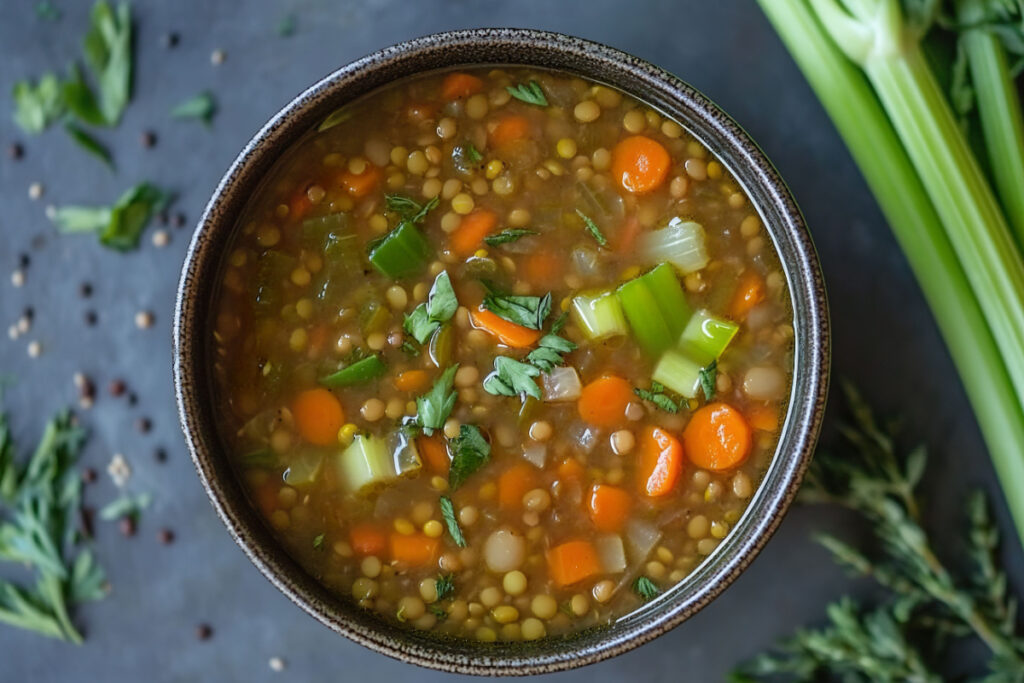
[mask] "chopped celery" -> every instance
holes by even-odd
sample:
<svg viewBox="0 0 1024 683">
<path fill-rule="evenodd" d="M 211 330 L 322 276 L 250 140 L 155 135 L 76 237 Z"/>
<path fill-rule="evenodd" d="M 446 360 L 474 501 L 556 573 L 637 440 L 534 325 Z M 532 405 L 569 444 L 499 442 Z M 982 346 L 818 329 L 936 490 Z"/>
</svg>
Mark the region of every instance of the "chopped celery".
<svg viewBox="0 0 1024 683">
<path fill-rule="evenodd" d="M 320 384 L 332 388 L 337 388 L 366 383 L 384 374 L 387 370 L 387 365 L 375 354 L 350 364 L 334 373 L 320 379 Z"/>
<path fill-rule="evenodd" d="M 343 486 L 349 491 L 355 493 L 363 492 L 369 488 L 389 483 L 402 475 L 418 471 L 422 465 L 413 441 L 400 433 L 387 438 L 382 438 L 369 435 L 357 434 L 352 443 L 339 455 L 337 463 L 337 472 Z"/>
<path fill-rule="evenodd" d="M 352 234 L 340 234 L 333 231 L 326 235 L 321 245 L 324 265 L 314 286 L 319 300 L 335 305 L 340 302 L 349 289 L 345 277 L 339 277 L 339 274 L 348 274 L 361 270 L 361 252 L 359 238 Z"/>
<path fill-rule="evenodd" d="M 641 277 L 654 297 L 662 316 L 674 338 L 678 338 L 686 324 L 686 320 L 690 317 L 692 310 L 686 299 L 681 285 L 673 267 L 667 263 L 662 263 Z"/>
<path fill-rule="evenodd" d="M 258 306 L 266 311 L 280 307 L 283 284 L 290 276 L 297 262 L 295 258 L 276 250 L 270 250 L 261 256 L 258 263 L 256 277 L 256 302 Z"/>
<path fill-rule="evenodd" d="M 696 398 L 699 389 L 701 372 L 713 359 L 702 356 L 701 352 L 691 347 L 667 350 L 654 368 L 652 380 L 661 384 L 686 398 Z"/>
<path fill-rule="evenodd" d="M 615 336 L 628 334 L 628 330 L 620 303 L 614 292 L 609 290 L 595 293 L 585 293 L 575 296 L 572 301 L 570 310 L 575 321 L 586 338 L 593 341 Z"/>
<path fill-rule="evenodd" d="M 639 255 L 650 263 L 659 263 L 667 261 L 675 266 L 684 273 L 695 272 L 705 267 L 709 260 L 705 243 L 705 232 L 700 224 L 675 217 L 669 223 L 667 227 L 646 233 L 639 240 Z"/>
<path fill-rule="evenodd" d="M 690 319 L 683 331 L 680 338 L 680 344 L 694 347 L 716 359 L 719 358 L 739 329 L 735 323 L 714 316 L 705 310 L 697 310 Z"/>
<path fill-rule="evenodd" d="M 314 250 L 320 250 L 324 248 L 328 239 L 332 237 L 340 236 L 347 232 L 349 224 L 348 214 L 341 212 L 337 212 L 305 220 L 301 222 L 302 240 L 305 247 Z"/>
<path fill-rule="evenodd" d="M 620 286 L 616 293 L 639 345 L 650 355 L 657 356 L 675 345 L 678 335 L 674 335 L 662 313 L 654 294 L 642 278 L 636 278 Z"/>
<path fill-rule="evenodd" d="M 369 261 L 383 274 L 394 279 L 417 274 L 421 271 L 431 257 L 432 249 L 421 232 L 414 224 L 408 221 L 403 221 L 370 250 Z"/>
<path fill-rule="evenodd" d="M 283 474 L 284 481 L 291 486 L 300 486 L 312 484 L 319 475 L 322 468 L 324 457 L 322 453 L 308 451 L 299 454 L 292 459 Z"/>
</svg>

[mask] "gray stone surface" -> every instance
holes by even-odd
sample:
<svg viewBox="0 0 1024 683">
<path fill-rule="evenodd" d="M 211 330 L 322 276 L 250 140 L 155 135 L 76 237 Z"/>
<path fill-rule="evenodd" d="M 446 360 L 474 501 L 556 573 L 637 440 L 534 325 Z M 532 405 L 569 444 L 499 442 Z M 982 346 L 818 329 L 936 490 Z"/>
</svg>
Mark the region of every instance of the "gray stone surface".
<svg viewBox="0 0 1024 683">
<path fill-rule="evenodd" d="M 84 460 L 101 471 L 113 452 L 123 452 L 136 471 L 132 486 L 155 494 L 135 539 L 123 540 L 113 525 L 100 525 L 96 546 L 114 587 L 109 599 L 79 611 L 89 641 L 79 649 L 0 626 L 0 679 L 14 681 L 265 681 L 440 680 L 445 677 L 378 656 L 322 628 L 275 590 L 232 544 L 198 485 L 176 423 L 170 375 L 170 325 L 174 287 L 190 228 L 171 229 L 171 246 L 157 250 L 149 241 L 129 256 L 106 251 L 88 237 L 58 237 L 43 215 L 46 204 L 108 202 L 139 179 L 149 179 L 178 193 L 176 207 L 193 222 L 223 170 L 250 135 L 290 97 L 333 68 L 389 43 L 454 27 L 519 26 L 558 30 L 608 43 L 667 68 L 704 91 L 750 131 L 786 176 L 814 231 L 830 287 L 835 338 L 834 375 L 854 379 L 879 408 L 907 416 L 907 433 L 925 440 L 935 450 L 926 482 L 930 500 L 929 524 L 939 532 L 959 523 L 959 504 L 968 486 L 998 490 L 973 418 L 925 304 L 869 193 L 820 107 L 755 5 L 745 0 L 415 1 L 373 0 L 357 3 L 291 0 L 137 2 L 137 63 L 134 98 L 119 129 L 99 134 L 116 154 L 116 174 L 79 152 L 58 129 L 28 140 L 10 124 L 10 84 L 17 78 L 64 66 L 77 52 L 90 2 L 53 0 L 64 14 L 56 24 L 37 19 L 31 2 L 0 2 L 0 142 L 23 141 L 25 160 L 0 159 L 0 318 L 4 330 L 30 305 L 37 313 L 31 334 L 15 342 L 0 338 L 0 371 L 18 377 L 4 400 L 23 445 L 32 445 L 46 416 L 75 399 L 71 376 L 78 369 L 95 378 L 101 392 L 95 408 L 83 417 L 93 435 Z M 844 578 L 809 535 L 828 528 L 855 538 L 860 528 L 835 511 L 795 509 L 755 564 L 717 601 L 683 626 L 631 654 L 558 677 L 561 681 L 719 681 L 734 663 L 822 614 L 824 603 L 846 592 L 865 593 L 870 587 Z M 171 106 L 205 88 L 216 92 L 221 109 L 211 130 L 167 118 Z M 104 393 L 108 381 L 123 377 L 139 398 L 135 408 Z M 11 288 L 8 277 L 22 251 L 32 256 L 24 288 Z M 1016 542 L 1006 554 L 1019 593 L 1024 579 L 1021 553 Z M 93 504 L 109 500 L 114 489 L 105 476 L 87 494 Z M 288 39 L 276 35 L 278 21 L 294 12 L 298 31 Z M 137 330 L 132 317 L 143 308 L 156 313 L 153 329 Z M 156 148 L 144 151 L 137 138 L 147 128 L 159 135 Z M 178 534 L 173 546 L 159 545 L 156 532 L 166 525 Z M 193 630 L 200 621 L 214 626 L 211 640 L 198 643 Z M 45 183 L 45 197 L 34 203 L 26 194 L 32 181 Z M 170 30 L 181 33 L 177 49 L 162 48 L 161 36 Z M 139 415 L 153 419 L 153 431 L 142 435 L 132 426 Z M 43 356 L 30 361 L 25 348 L 31 338 L 42 342 Z M 286 674 L 274 674 L 267 665 L 275 655 L 288 661 Z M 99 326 L 86 328 L 81 319 L 88 308 L 99 312 Z M 82 301 L 76 291 L 83 280 L 94 285 L 94 297 Z M 209 54 L 218 47 L 227 53 L 224 64 L 212 67 Z M 1009 532 L 1009 519 L 997 493 L 999 522 Z M 152 457 L 157 446 L 170 453 L 164 465 Z"/>
</svg>

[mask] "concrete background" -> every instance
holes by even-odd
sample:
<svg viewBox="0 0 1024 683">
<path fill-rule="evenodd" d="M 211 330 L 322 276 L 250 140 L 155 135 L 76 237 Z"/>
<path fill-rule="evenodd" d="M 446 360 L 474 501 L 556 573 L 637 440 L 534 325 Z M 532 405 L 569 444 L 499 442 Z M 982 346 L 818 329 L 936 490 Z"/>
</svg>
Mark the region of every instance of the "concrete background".
<svg viewBox="0 0 1024 683">
<path fill-rule="evenodd" d="M 46 417 L 76 400 L 72 373 L 85 371 L 99 386 L 97 405 L 82 417 L 93 435 L 83 460 L 102 474 L 86 495 L 97 506 L 115 495 L 104 469 L 113 452 L 123 452 L 135 471 L 131 487 L 155 496 L 134 539 L 123 539 L 113 524 L 100 524 L 95 548 L 114 585 L 110 598 L 78 611 L 89 640 L 79 648 L 0 626 L 0 679 L 14 681 L 257 681 L 440 680 L 448 678 L 378 656 L 320 627 L 272 587 L 232 544 L 199 486 L 177 426 L 170 375 L 170 326 L 173 292 L 192 223 L 232 157 L 265 120 L 300 90 L 337 66 L 388 44 L 431 32 L 458 27 L 515 26 L 557 30 L 604 42 L 659 64 L 706 92 L 753 135 L 788 180 L 812 227 L 829 284 L 835 340 L 834 376 L 854 379 L 880 411 L 905 415 L 907 435 L 927 442 L 934 451 L 925 484 L 930 502 L 929 523 L 940 537 L 960 523 L 959 508 L 967 487 L 980 486 L 995 493 L 1001 529 L 1012 533 L 975 421 L 920 293 L 870 195 L 829 122 L 767 22 L 749 0 L 632 0 L 405 1 L 327 2 L 323 0 L 137 1 L 135 95 L 119 128 L 98 135 L 115 152 L 116 174 L 77 150 L 59 129 L 29 140 L 10 123 L 10 86 L 16 79 L 60 68 L 78 55 L 90 2 L 52 0 L 63 14 L 56 23 L 38 19 L 32 2 L 0 2 L 0 142 L 22 141 L 25 159 L 0 158 L 0 321 L 4 330 L 30 305 L 37 312 L 32 332 L 16 341 L 0 338 L 0 372 L 17 377 L 3 401 L 24 449 L 32 447 Z M 855 539 L 861 530 L 847 516 L 832 510 L 793 509 L 772 543 L 724 596 L 680 628 L 627 655 L 586 669 L 557 675 L 558 681 L 712 681 L 798 626 L 821 619 L 825 602 L 846 593 L 866 595 L 871 585 L 847 580 L 809 536 L 830 529 Z M 171 245 L 158 250 L 147 236 L 140 250 L 124 256 L 102 248 L 90 237 L 57 236 L 43 214 L 47 203 L 107 203 L 143 178 L 173 190 L 190 227 L 170 229 Z M 173 105 L 204 89 L 215 91 L 220 108 L 212 129 L 168 118 Z M 1018 594 L 1024 582 L 1024 560 L 1015 541 L 1005 554 Z M 106 395 L 105 386 L 121 377 L 138 396 L 137 406 Z M 23 252 L 31 257 L 24 288 L 13 288 L 8 277 Z M 132 322 L 139 309 L 155 312 L 155 327 L 139 331 Z M 280 38 L 276 27 L 288 15 L 296 16 L 296 34 Z M 156 541 L 159 528 L 173 528 L 177 540 L 167 547 Z M 214 628 L 212 639 L 197 641 L 194 627 L 204 621 Z M 143 130 L 156 132 L 157 146 L 145 150 L 138 141 Z M 35 181 L 46 186 L 41 201 L 29 200 L 26 189 Z M 25 347 L 33 338 L 43 345 L 42 357 L 29 360 Z M 271 672 L 267 660 L 278 655 L 288 662 L 284 674 Z M 133 425 L 143 415 L 153 420 L 153 430 L 141 435 Z M 168 31 L 180 34 L 180 45 L 168 50 L 161 42 Z M 86 328 L 82 319 L 88 309 L 98 312 L 99 325 Z M 79 284 L 93 284 L 91 299 L 78 298 Z M 214 49 L 226 51 L 224 64 L 210 65 Z M 165 464 L 153 458 L 156 448 L 167 449 Z"/>
</svg>

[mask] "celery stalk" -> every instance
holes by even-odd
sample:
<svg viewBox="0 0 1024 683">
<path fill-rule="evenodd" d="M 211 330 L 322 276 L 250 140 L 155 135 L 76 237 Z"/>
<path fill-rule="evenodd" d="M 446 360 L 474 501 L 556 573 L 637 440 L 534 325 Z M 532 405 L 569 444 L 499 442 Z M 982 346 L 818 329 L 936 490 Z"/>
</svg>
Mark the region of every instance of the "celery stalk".
<svg viewBox="0 0 1024 683">
<path fill-rule="evenodd" d="M 1019 538 L 1024 542 L 1024 459 L 1020 449 L 1024 441 L 1024 412 L 988 324 L 924 188 L 896 132 L 866 80 L 830 39 L 806 0 L 759 0 L 762 9 L 774 26 L 835 124 L 887 219 L 921 287 L 955 363 L 979 423 L 1016 524 Z"/>
</svg>

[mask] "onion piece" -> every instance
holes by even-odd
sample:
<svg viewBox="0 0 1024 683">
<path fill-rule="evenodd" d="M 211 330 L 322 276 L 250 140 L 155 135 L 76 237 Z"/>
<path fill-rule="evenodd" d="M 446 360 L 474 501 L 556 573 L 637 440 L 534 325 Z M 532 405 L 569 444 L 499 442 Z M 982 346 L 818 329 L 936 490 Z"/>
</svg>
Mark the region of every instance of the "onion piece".
<svg viewBox="0 0 1024 683">
<path fill-rule="evenodd" d="M 608 573 L 621 573 L 626 569 L 627 565 L 623 543 L 621 537 L 616 534 L 610 534 L 597 537 L 595 540 L 595 547 L 601 564 L 604 571 Z"/>
<path fill-rule="evenodd" d="M 571 367 L 556 367 L 542 377 L 543 391 L 543 400 L 549 402 L 574 401 L 580 397 L 582 386 L 576 369 Z"/>
<path fill-rule="evenodd" d="M 543 469 L 545 464 L 547 452 L 547 445 L 542 443 L 533 443 L 523 448 L 523 458 L 537 467 Z"/>
<path fill-rule="evenodd" d="M 662 534 L 659 529 L 648 521 L 637 519 L 630 519 L 626 525 L 626 536 L 625 541 L 628 551 L 630 562 L 634 565 L 645 562 L 651 551 L 661 539 Z"/>
<path fill-rule="evenodd" d="M 669 223 L 667 227 L 643 234 L 638 240 L 639 256 L 649 263 L 654 264 L 665 262 L 673 263 L 683 274 L 695 272 L 705 267 L 709 261 L 705 243 L 705 232 L 700 224 L 675 217 Z"/>
</svg>

